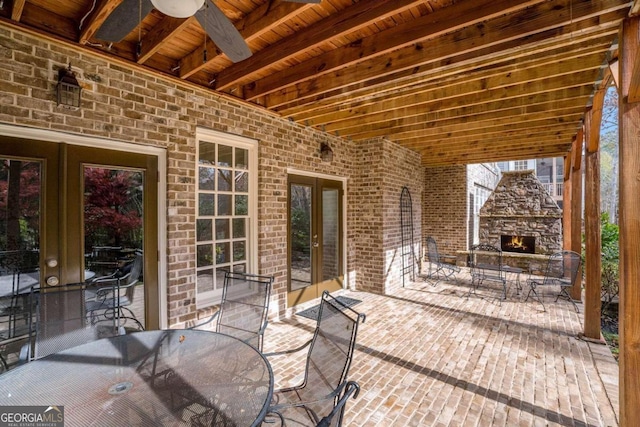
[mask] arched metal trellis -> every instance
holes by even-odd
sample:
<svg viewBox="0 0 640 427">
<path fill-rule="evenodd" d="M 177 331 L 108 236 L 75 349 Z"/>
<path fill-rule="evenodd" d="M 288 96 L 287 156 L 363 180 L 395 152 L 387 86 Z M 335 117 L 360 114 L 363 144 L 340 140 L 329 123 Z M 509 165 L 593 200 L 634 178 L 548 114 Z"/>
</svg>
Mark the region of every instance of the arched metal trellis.
<svg viewBox="0 0 640 427">
<path fill-rule="evenodd" d="M 401 194 L 400 201 L 401 227 L 401 231 L 402 245 L 401 249 L 402 267 L 402 274 L 403 288 L 405 284 L 405 276 L 409 273 L 411 281 L 415 280 L 415 259 L 414 247 L 413 224 L 412 202 L 410 193 L 408 187 L 403 187 Z"/>
</svg>

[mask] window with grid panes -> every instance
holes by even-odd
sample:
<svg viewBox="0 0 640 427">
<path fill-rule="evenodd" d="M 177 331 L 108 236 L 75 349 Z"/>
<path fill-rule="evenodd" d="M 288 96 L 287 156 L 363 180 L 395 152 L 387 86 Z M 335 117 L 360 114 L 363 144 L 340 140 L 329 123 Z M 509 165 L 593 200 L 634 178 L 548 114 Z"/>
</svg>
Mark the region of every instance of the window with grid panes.
<svg viewBox="0 0 640 427">
<path fill-rule="evenodd" d="M 514 164 L 514 170 L 518 171 L 519 170 L 525 170 L 530 169 L 528 165 L 528 161 L 526 160 L 522 160 L 520 161 L 515 161 Z"/>
<path fill-rule="evenodd" d="M 236 145 L 231 141 L 218 141 L 213 138 L 199 141 L 198 147 L 196 241 L 197 305 L 201 307 L 217 303 L 221 295 L 226 271 L 253 272 L 255 254 L 252 253 L 255 238 L 250 232 L 256 217 L 256 209 L 252 194 L 257 186 L 256 160 L 251 160 L 255 154 L 255 149 L 245 144 Z"/>
</svg>

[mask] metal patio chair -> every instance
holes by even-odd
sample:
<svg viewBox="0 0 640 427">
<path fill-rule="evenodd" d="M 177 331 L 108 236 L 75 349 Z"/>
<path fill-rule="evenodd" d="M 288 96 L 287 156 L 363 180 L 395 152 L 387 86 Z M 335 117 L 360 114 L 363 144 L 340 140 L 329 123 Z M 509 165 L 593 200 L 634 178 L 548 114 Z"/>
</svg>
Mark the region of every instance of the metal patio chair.
<svg viewBox="0 0 640 427">
<path fill-rule="evenodd" d="M 450 278 L 461 271 L 458 266 L 444 262 L 443 259 L 451 256 L 446 256 L 439 253 L 436 241 L 433 237 L 429 236 L 426 240 L 427 253 L 429 265 L 429 269 L 425 280 L 434 280 L 432 283 L 434 286 L 441 280 Z"/>
<path fill-rule="evenodd" d="M 213 329 L 218 332 L 236 337 L 251 345 L 260 351 L 262 351 L 264 333 L 268 323 L 267 319 L 269 302 L 272 285 L 274 278 L 270 276 L 264 276 L 239 272 L 226 272 L 225 277 L 220 308 L 206 321 L 193 327 L 193 329 L 206 329 L 208 325 L 216 324 Z"/>
<path fill-rule="evenodd" d="M 469 294 L 474 293 L 480 285 L 486 282 L 494 282 L 500 284 L 503 292 L 502 299 L 506 299 L 507 285 L 506 274 L 502 262 L 502 251 L 498 248 L 492 245 L 480 243 L 472 246 L 470 250 L 470 269 L 472 280 L 472 285 Z"/>
<path fill-rule="evenodd" d="M 560 293 L 556 296 L 556 301 L 561 297 L 567 298 L 573 305 L 576 311 L 579 312 L 579 308 L 575 302 L 571 297 L 569 290 L 575 283 L 581 263 L 581 256 L 577 252 L 566 250 L 550 254 L 544 276 L 540 278 L 528 278 L 527 283 L 530 289 L 525 300 L 528 300 L 529 296 L 536 299 L 542 306 L 546 312 L 546 309 L 542 300 L 542 296 L 536 291 L 546 287 L 560 287 Z"/>
<path fill-rule="evenodd" d="M 95 278 L 89 281 L 90 291 L 95 295 L 86 301 L 86 309 L 94 323 L 103 320 L 117 319 L 119 326 L 124 326 L 129 319 L 136 324 L 137 329 L 144 330 L 144 327 L 133 312 L 129 307 L 133 304 L 136 287 L 140 282 L 139 280 L 143 270 L 143 255 L 141 251 L 137 251 L 134 260 L 130 263 L 118 268 L 113 274 Z"/>
<path fill-rule="evenodd" d="M 312 339 L 296 349 L 271 353 L 264 355 L 270 357 L 294 353 L 308 347 L 304 379 L 299 385 L 274 391 L 273 402 L 269 410 L 270 417 L 279 419 L 282 426 L 329 426 L 336 427 L 341 425 L 346 402 L 351 395 L 356 396 L 359 389 L 356 383 L 347 381 L 348 372 L 352 361 L 359 324 L 365 321 L 365 316 L 346 306 L 325 291 L 322 296 L 316 327 Z"/>
<path fill-rule="evenodd" d="M 85 307 L 86 284 L 70 284 L 53 288 L 42 289 L 33 287 L 30 296 L 30 305 L 33 310 L 30 325 L 29 341 L 21 350 L 20 358 L 22 362 L 38 359 L 63 350 L 103 338 L 115 336 L 123 332 L 114 321 L 92 322 L 88 316 Z"/>
</svg>

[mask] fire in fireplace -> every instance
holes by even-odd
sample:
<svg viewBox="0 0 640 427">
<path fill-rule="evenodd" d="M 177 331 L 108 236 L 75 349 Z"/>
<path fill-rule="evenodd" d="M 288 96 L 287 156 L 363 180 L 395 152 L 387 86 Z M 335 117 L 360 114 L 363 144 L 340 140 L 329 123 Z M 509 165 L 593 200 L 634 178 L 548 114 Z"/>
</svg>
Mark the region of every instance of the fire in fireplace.
<svg viewBox="0 0 640 427">
<path fill-rule="evenodd" d="M 535 253 L 535 237 L 531 236 L 523 236 L 505 235 L 501 235 L 501 247 L 502 251 L 511 252 L 533 254 Z"/>
</svg>

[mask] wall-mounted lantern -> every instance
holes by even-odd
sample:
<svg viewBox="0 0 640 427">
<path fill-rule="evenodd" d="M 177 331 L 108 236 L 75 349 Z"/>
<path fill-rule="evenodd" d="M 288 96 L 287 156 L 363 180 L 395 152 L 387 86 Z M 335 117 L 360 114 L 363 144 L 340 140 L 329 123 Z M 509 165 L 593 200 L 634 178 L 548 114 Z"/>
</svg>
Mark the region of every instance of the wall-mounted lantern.
<svg viewBox="0 0 640 427">
<path fill-rule="evenodd" d="M 80 107 L 81 95 L 81 91 L 82 89 L 71 69 L 70 63 L 68 69 L 60 68 L 58 74 L 58 82 L 56 87 L 57 97 L 57 104 L 64 106 L 78 108 Z"/>
<path fill-rule="evenodd" d="M 331 162 L 333 159 L 333 152 L 331 148 L 328 143 L 324 142 L 322 142 L 320 148 L 320 156 L 323 162 Z"/>
</svg>

